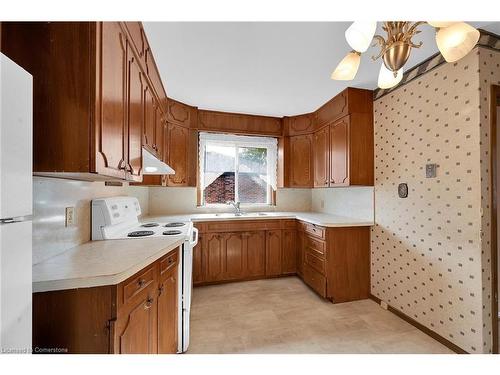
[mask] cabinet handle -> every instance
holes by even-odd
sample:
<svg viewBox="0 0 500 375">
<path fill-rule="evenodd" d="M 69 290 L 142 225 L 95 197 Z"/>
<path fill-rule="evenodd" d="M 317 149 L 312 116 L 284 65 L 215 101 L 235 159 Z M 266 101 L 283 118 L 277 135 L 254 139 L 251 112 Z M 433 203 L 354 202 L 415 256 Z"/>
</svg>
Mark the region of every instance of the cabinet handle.
<svg viewBox="0 0 500 375">
<path fill-rule="evenodd" d="M 150 308 L 151 308 L 152 305 L 154 300 L 152 299 L 154 298 L 149 297 L 148 298 L 145 303 L 144 308 L 146 310 Z"/>
<path fill-rule="evenodd" d="M 145 285 L 146 281 L 143 279 L 139 279 L 137 283 L 140 288 L 141 286 L 141 288 Z"/>
<path fill-rule="evenodd" d="M 162 284 L 159 288 L 159 295 L 161 295 L 163 293 L 164 289 L 164 285 Z"/>
</svg>

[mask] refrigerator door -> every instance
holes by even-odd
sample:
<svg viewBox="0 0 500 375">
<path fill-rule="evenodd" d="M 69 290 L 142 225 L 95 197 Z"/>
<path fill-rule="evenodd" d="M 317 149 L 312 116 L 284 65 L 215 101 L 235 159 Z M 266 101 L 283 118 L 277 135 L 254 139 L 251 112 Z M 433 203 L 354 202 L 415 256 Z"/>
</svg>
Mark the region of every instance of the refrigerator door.
<svg viewBox="0 0 500 375">
<path fill-rule="evenodd" d="M 30 352 L 32 335 L 32 221 L 23 221 L 7 224 L 0 224 L 0 347 L 4 353 L 14 352 L 19 353 Z"/>
<path fill-rule="evenodd" d="M 32 215 L 32 96 L 32 76 L 4 55 L 0 53 L 0 219 L 5 219 Z"/>
</svg>

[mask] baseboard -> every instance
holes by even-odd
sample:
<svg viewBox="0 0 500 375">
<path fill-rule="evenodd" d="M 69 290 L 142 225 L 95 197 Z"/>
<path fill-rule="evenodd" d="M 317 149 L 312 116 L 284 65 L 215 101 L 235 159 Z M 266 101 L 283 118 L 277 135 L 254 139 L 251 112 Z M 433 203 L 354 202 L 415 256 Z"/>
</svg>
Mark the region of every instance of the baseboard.
<svg viewBox="0 0 500 375">
<path fill-rule="evenodd" d="M 455 352 L 459 354 L 469 354 L 469 353 L 450 341 L 410 317 L 400 311 L 389 305 L 388 306 L 388 310 L 415 327 L 431 337 L 442 344 Z M 368 297 L 379 304 L 381 303 L 381 299 L 371 294 Z"/>
<path fill-rule="evenodd" d="M 295 273 L 286 273 L 288 274 L 273 275 L 265 276 L 267 275 L 261 276 L 245 277 L 245 278 L 229 280 L 221 280 L 206 282 L 197 282 L 199 283 L 194 282 L 193 285 L 194 287 L 198 287 L 215 285 L 231 283 L 240 282 L 260 280 L 280 278 L 294 276 L 299 276 Z"/>
</svg>

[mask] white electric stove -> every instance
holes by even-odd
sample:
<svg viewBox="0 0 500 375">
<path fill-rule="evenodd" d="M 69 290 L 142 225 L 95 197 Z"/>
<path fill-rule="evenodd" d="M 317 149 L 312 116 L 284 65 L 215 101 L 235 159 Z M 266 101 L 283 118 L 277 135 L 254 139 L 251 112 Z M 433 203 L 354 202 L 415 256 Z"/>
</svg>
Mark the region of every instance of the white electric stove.
<svg viewBox="0 0 500 375">
<path fill-rule="evenodd" d="M 132 197 L 112 197 L 92 200 L 92 240 L 109 240 L 124 239 L 135 240 L 154 237 L 173 237 L 185 239 L 181 248 L 181 257 L 179 269 L 179 303 L 179 323 L 178 352 L 186 352 L 189 344 L 189 324 L 192 288 L 193 247 L 198 243 L 198 231 L 190 221 L 160 222 L 140 222 L 138 217 L 142 214 L 138 199 Z"/>
</svg>

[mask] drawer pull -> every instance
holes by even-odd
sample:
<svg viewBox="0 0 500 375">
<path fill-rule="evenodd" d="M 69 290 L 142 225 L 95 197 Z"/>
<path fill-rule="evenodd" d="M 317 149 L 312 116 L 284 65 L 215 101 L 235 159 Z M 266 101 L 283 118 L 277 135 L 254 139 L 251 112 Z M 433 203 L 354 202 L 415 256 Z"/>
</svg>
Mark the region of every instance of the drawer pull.
<svg viewBox="0 0 500 375">
<path fill-rule="evenodd" d="M 137 283 L 140 288 L 141 288 L 145 285 L 146 281 L 143 279 L 139 279 Z"/>
<path fill-rule="evenodd" d="M 144 308 L 146 310 L 150 309 L 152 305 L 154 300 L 152 299 L 154 298 L 149 297 L 148 298 L 145 303 Z"/>
</svg>

